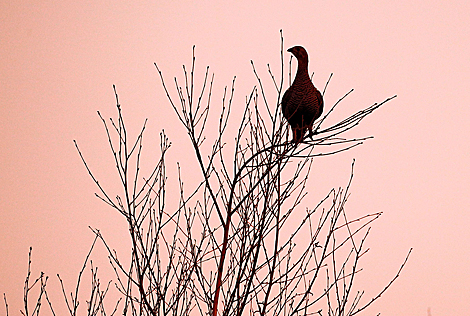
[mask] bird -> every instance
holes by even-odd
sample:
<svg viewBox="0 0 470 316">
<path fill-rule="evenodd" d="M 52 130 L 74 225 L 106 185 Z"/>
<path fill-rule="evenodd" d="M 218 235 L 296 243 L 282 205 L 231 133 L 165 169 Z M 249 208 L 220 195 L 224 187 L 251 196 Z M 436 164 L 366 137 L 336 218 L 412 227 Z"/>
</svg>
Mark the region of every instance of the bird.
<svg viewBox="0 0 470 316">
<path fill-rule="evenodd" d="M 320 117 L 323 111 L 324 103 L 322 94 L 313 84 L 310 78 L 308 70 L 308 54 L 304 47 L 300 46 L 293 46 L 286 51 L 293 54 L 297 59 L 298 63 L 296 76 L 291 86 L 285 92 L 282 98 L 281 105 L 283 115 L 291 127 L 293 132 L 293 142 L 297 145 L 302 141 L 307 130 L 310 130 L 309 136 L 313 136 L 312 128 L 314 121 Z"/>
</svg>

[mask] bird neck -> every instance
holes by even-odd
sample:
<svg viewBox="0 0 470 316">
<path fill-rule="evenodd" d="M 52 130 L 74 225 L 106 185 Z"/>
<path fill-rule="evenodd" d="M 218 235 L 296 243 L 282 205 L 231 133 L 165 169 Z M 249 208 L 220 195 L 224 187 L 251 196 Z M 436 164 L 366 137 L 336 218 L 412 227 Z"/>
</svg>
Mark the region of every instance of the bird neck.
<svg viewBox="0 0 470 316">
<path fill-rule="evenodd" d="M 299 78 L 306 76 L 309 77 L 308 70 L 308 60 L 298 60 L 298 66 L 296 75 L 296 79 Z"/>
</svg>

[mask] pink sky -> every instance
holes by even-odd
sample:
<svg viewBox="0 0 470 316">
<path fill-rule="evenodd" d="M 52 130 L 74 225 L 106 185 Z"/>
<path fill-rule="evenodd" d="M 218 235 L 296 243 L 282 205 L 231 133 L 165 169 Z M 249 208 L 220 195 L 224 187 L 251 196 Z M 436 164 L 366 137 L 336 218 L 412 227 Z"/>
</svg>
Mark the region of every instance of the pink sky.
<svg viewBox="0 0 470 316">
<path fill-rule="evenodd" d="M 181 65 L 191 63 L 191 45 L 196 44 L 197 68 L 201 77 L 206 64 L 215 72 L 214 102 L 220 102 L 224 85 L 231 85 L 231 77 L 237 76 L 235 102 L 242 103 L 256 81 L 251 70 L 251 59 L 267 81 L 265 66 L 269 62 L 275 70 L 279 69 L 279 30 L 283 28 L 285 48 L 302 44 L 310 54 L 310 71 L 315 71 L 314 83 L 322 89 L 330 73 L 335 73 L 325 96 L 326 109 L 351 88 L 356 90 L 338 113 L 345 115 L 396 94 L 397 98 L 367 118 L 355 132 L 357 136 L 374 135 L 374 139 L 351 151 L 331 158 L 317 159 L 313 173 L 321 187 L 308 198 L 316 205 L 316 197 L 332 187 L 344 186 L 348 179 L 351 161 L 356 158 L 355 178 L 348 208 L 353 215 L 383 211 L 384 215 L 373 226 L 367 245 L 372 249 L 363 260 L 364 274 L 361 284 L 370 295 L 381 289 L 394 275 L 411 247 L 415 249 L 399 280 L 364 315 L 425 315 L 430 307 L 433 315 L 468 315 L 470 311 L 470 180 L 470 141 L 470 31 L 469 27 L 470 7 L 467 1 L 229 1 L 225 2 L 155 1 L 129 5 L 127 1 L 18 1 L 0 2 L 0 172 L 0 293 L 7 293 L 12 316 L 21 308 L 23 283 L 26 273 L 28 248 L 33 245 L 33 274 L 43 271 L 51 276 L 50 291 L 58 290 L 57 272 L 71 282 L 75 280 L 93 236 L 87 226 L 99 227 L 116 245 L 127 243 L 124 220 L 94 197 L 95 188 L 80 160 L 71 140 L 76 139 L 93 168 L 112 192 L 117 180 L 97 109 L 106 117 L 115 115 L 112 85 L 116 85 L 129 128 L 136 130 L 147 116 L 149 120 L 146 144 L 152 154 L 158 144 L 160 130 L 164 128 L 173 143 L 168 163 L 170 176 L 176 175 L 176 161 L 180 161 L 188 178 L 201 176 L 191 171 L 192 152 L 188 152 L 188 141 L 162 90 L 153 62 L 157 62 L 168 80 L 181 75 Z"/>
</svg>

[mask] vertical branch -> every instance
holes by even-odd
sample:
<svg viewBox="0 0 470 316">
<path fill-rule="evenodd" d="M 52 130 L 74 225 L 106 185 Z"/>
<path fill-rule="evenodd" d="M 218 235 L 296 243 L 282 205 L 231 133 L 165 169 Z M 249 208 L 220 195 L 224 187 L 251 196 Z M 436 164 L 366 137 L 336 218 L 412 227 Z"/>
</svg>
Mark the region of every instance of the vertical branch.
<svg viewBox="0 0 470 316">
<path fill-rule="evenodd" d="M 30 289 L 29 285 L 29 281 L 31 273 L 31 259 L 32 247 L 30 247 L 28 257 L 28 262 L 27 275 L 25 281 L 23 294 L 24 308 L 24 314 L 27 316 L 29 315 L 28 304 L 28 296 Z"/>
<path fill-rule="evenodd" d="M 3 293 L 5 306 L 6 312 L 6 316 L 9 316 L 8 304 L 7 301 L 6 295 L 7 294 Z"/>
</svg>

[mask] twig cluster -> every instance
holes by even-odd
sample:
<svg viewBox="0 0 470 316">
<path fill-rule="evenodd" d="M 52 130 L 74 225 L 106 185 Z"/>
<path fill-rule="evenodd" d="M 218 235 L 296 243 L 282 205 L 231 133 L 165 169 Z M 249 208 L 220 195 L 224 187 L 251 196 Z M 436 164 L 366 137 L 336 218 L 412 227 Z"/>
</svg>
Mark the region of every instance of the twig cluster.
<svg viewBox="0 0 470 316">
<path fill-rule="evenodd" d="M 129 139 L 117 93 L 114 88 L 118 119 L 107 121 L 97 112 L 103 123 L 122 187 L 122 194 L 113 198 L 96 178 L 76 143 L 77 150 L 90 176 L 98 187 L 97 197 L 121 214 L 127 223 L 131 243 L 130 252 L 123 261 L 98 229 L 92 228 L 95 239 L 79 275 L 75 292 L 68 296 L 59 277 L 65 301 L 71 315 L 77 315 L 81 277 L 89 261 L 91 268 L 91 293 L 87 303 L 87 315 L 106 315 L 104 300 L 110 287 L 110 282 L 103 287 L 89 257 L 96 241 L 100 240 L 107 250 L 110 263 L 116 275 L 115 286 L 121 298 L 112 305 L 111 316 L 119 311 L 124 315 L 321 315 L 354 315 L 361 312 L 382 295 L 397 278 L 408 258 L 409 253 L 397 274 L 381 292 L 366 300 L 363 292 L 354 288 L 354 282 L 361 271 L 359 260 L 368 250 L 365 244 L 371 225 L 382 213 L 374 213 L 352 219 L 348 218 L 345 209 L 354 172 L 345 188 L 331 189 L 316 206 L 302 209 L 308 190 L 308 177 L 315 157 L 337 154 L 355 147 L 372 137 L 350 138 L 348 132 L 374 111 L 395 97 L 372 105 L 330 126 L 323 127 L 328 117 L 353 90 L 341 97 L 315 125 L 313 135 L 299 146 L 289 141 L 289 129 L 279 107 L 284 85 L 283 38 L 281 32 L 281 72 L 279 82 L 268 65 L 268 73 L 277 92 L 276 99 L 267 95 L 252 61 L 253 72 L 258 83 L 247 97 L 232 147 L 226 140 L 234 95 L 236 78 L 225 89 L 217 117 L 218 127 L 216 136 L 206 130 L 213 120 L 212 92 L 214 77 L 207 66 L 199 93 L 195 87 L 195 49 L 189 71 L 183 66 L 184 77 L 182 85 L 175 77 L 174 81 L 177 98 L 172 97 L 159 67 L 155 64 L 168 99 L 191 142 L 201 174 L 201 182 L 187 194 L 184 188 L 179 165 L 179 206 L 170 210 L 166 206 L 167 179 L 165 158 L 171 144 L 163 131 L 160 135 L 160 156 L 147 176 L 142 176 L 140 169 L 145 122 L 135 141 Z M 29 268 L 25 286 L 25 315 L 29 315 L 28 308 Z M 42 275 L 34 284 L 41 283 L 40 300 L 47 281 Z M 38 304 L 31 315 L 40 314 Z"/>
</svg>

